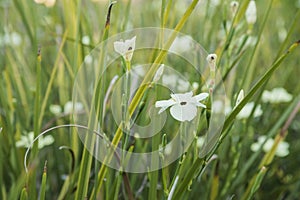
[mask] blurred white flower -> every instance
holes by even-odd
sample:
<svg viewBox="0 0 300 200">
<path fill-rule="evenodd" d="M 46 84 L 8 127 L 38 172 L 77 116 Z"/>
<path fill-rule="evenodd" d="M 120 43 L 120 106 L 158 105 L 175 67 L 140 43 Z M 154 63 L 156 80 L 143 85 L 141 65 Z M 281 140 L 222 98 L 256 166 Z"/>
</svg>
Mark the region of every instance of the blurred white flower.
<svg viewBox="0 0 300 200">
<path fill-rule="evenodd" d="M 258 151 L 261 147 L 265 141 L 267 141 L 266 142 L 263 147 L 263 151 L 265 152 L 269 152 L 271 149 L 274 143 L 274 140 L 271 138 L 267 139 L 267 137 L 265 136 L 260 136 L 257 142 L 252 144 L 251 146 L 251 150 L 254 152 Z M 279 157 L 284 157 L 288 155 L 289 153 L 289 144 L 287 142 L 283 141 L 281 141 L 278 145 L 276 150 L 275 155 Z"/>
<path fill-rule="evenodd" d="M 32 132 L 30 132 L 26 135 L 22 135 L 19 141 L 16 142 L 16 147 L 20 147 L 29 148 L 32 143 L 34 139 L 34 133 Z M 54 141 L 54 140 L 53 136 L 49 135 L 44 137 L 42 136 L 40 136 L 38 140 L 38 148 L 41 149 L 45 146 L 51 145 Z"/>
<path fill-rule="evenodd" d="M 84 35 L 86 36 L 83 36 L 81 40 L 84 45 L 89 45 L 90 43 L 90 37 L 88 35 Z"/>
<path fill-rule="evenodd" d="M 48 7 L 53 7 L 55 5 L 56 1 L 57 0 L 46 0 L 44 3 L 45 6 Z"/>
<path fill-rule="evenodd" d="M 56 1 L 57 0 L 34 0 L 35 3 L 39 4 L 43 4 L 47 7 L 53 7 L 55 5 Z"/>
<path fill-rule="evenodd" d="M 226 116 L 232 111 L 232 109 L 230 105 L 230 101 L 227 99 L 224 100 L 226 101 L 222 100 L 214 100 L 212 103 L 212 111 L 213 113 L 222 114 L 224 113 Z"/>
<path fill-rule="evenodd" d="M 85 56 L 84 61 L 84 63 L 88 65 L 92 64 L 93 60 L 93 55 L 92 57 L 89 53 L 89 55 Z"/>
<path fill-rule="evenodd" d="M 220 0 L 210 0 L 211 5 L 214 6 L 218 6 L 220 4 Z"/>
<path fill-rule="evenodd" d="M 193 90 L 197 90 L 199 87 L 199 83 L 197 82 L 193 82 L 192 85 Z"/>
<path fill-rule="evenodd" d="M 251 0 L 248 5 L 247 9 L 245 13 L 246 20 L 249 25 L 253 25 L 256 22 L 257 18 L 257 13 L 256 4 L 254 0 Z"/>
<path fill-rule="evenodd" d="M 203 136 L 201 136 L 197 138 L 197 146 L 198 148 L 202 148 L 205 142 L 205 137 Z"/>
<path fill-rule="evenodd" d="M 235 15 L 237 11 L 239 6 L 239 2 L 235 1 L 232 1 L 230 4 L 231 9 L 232 13 L 232 16 L 236 16 Z"/>
<path fill-rule="evenodd" d="M 262 101 L 265 103 L 272 103 L 274 104 L 279 103 L 283 103 L 290 102 L 292 100 L 293 96 L 287 92 L 284 88 L 274 88 L 274 89 L 270 91 L 266 90 L 263 92 L 262 97 Z"/>
<path fill-rule="evenodd" d="M 45 2 L 47 0 L 34 0 L 34 2 L 40 4 Z"/>
<path fill-rule="evenodd" d="M 83 106 L 82 103 L 78 102 L 75 102 L 73 106 L 73 102 L 72 101 L 68 101 L 64 106 L 64 114 L 68 114 L 75 113 L 79 112 L 83 110 Z"/>
<path fill-rule="evenodd" d="M 12 32 L 10 33 L 6 32 L 3 36 L 0 36 L 0 46 L 2 45 L 6 45 L 17 46 L 21 45 L 22 41 L 22 38 L 20 34 L 16 32 Z"/>
<path fill-rule="evenodd" d="M 57 115 L 61 114 L 62 110 L 61 106 L 60 105 L 56 105 L 52 104 L 53 105 L 50 105 L 49 109 L 51 113 L 52 113 L 57 116 Z"/>
<path fill-rule="evenodd" d="M 251 103 L 247 103 L 242 109 L 237 116 L 238 119 L 245 119 L 249 117 L 255 105 L 254 102 L 249 102 Z M 261 110 L 261 105 L 257 105 L 257 106 L 254 112 L 253 117 L 258 117 L 262 115 L 263 113 L 262 108 Z"/>
<path fill-rule="evenodd" d="M 162 77 L 162 79 L 163 85 L 168 86 L 168 87 L 177 91 L 178 89 L 181 93 L 181 91 L 187 91 L 189 89 L 190 85 L 190 83 L 179 76 L 180 75 L 174 74 L 164 74 Z"/>
<path fill-rule="evenodd" d="M 193 96 L 193 92 L 187 92 L 189 93 L 177 94 L 171 94 L 172 99 L 166 100 L 158 101 L 155 103 L 155 107 L 161 107 L 159 114 L 166 110 L 167 108 L 171 107 L 170 112 L 171 114 L 174 118 L 175 119 L 179 121 L 190 121 L 194 119 L 196 117 L 197 113 L 197 107 L 201 107 L 205 108 L 207 107 L 203 104 L 199 102 L 207 98 L 209 94 L 207 93 L 200 93 L 199 95 Z"/>
<path fill-rule="evenodd" d="M 190 50 L 191 48 L 192 50 L 193 44 L 193 40 L 191 36 L 186 35 L 184 36 L 177 36 L 173 42 L 169 50 L 173 52 L 180 53 L 186 52 Z"/>
<path fill-rule="evenodd" d="M 163 73 L 164 69 L 164 64 L 162 64 L 158 69 L 155 74 L 153 80 L 153 82 L 157 82 L 161 77 Z"/>
<path fill-rule="evenodd" d="M 134 36 L 134 37 L 128 40 L 126 40 L 123 42 L 122 40 L 114 42 L 114 50 L 122 56 L 125 60 L 125 61 L 130 62 L 132 58 L 133 54 L 133 53 L 135 49 L 136 36 Z"/>
</svg>

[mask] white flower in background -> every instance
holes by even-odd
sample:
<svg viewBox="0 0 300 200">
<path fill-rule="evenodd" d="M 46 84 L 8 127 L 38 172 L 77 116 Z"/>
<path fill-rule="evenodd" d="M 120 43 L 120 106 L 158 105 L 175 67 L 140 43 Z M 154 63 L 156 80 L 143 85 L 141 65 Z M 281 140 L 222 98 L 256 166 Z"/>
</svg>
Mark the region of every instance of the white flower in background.
<svg viewBox="0 0 300 200">
<path fill-rule="evenodd" d="M 47 7 L 53 7 L 55 5 L 56 1 L 57 0 L 33 0 L 36 2 L 34 3 L 43 4 Z"/>
<path fill-rule="evenodd" d="M 209 94 L 207 93 L 200 93 L 199 95 L 193 96 L 193 92 L 187 92 L 189 93 L 177 94 L 171 94 L 172 99 L 166 100 L 158 101 L 155 103 L 155 107 L 161 107 L 159 114 L 166 110 L 167 108 L 171 107 L 170 110 L 171 115 L 177 120 L 180 121 L 190 121 L 194 119 L 196 117 L 197 113 L 197 107 L 201 107 L 205 108 L 207 107 L 203 104 L 199 102 L 207 98 Z"/>
<path fill-rule="evenodd" d="M 135 50 L 135 46 L 136 36 L 134 36 L 134 37 L 128 40 L 122 41 L 122 40 L 114 42 L 114 50 L 122 56 L 125 60 L 125 61 L 130 62 L 132 58 L 134 50 Z"/>
<path fill-rule="evenodd" d="M 210 0 L 210 4 L 213 6 L 218 6 L 220 4 L 220 0 Z"/>
<path fill-rule="evenodd" d="M 226 116 L 232 111 L 232 109 L 230 105 L 230 101 L 227 99 L 224 100 L 226 101 L 222 100 L 214 100 L 212 103 L 212 111 L 213 113 L 222 114 L 224 113 Z"/>
<path fill-rule="evenodd" d="M 86 57 L 85 55 L 84 62 L 84 63 L 88 65 L 92 64 L 93 60 L 93 57 L 91 55 L 87 55 Z"/>
<path fill-rule="evenodd" d="M 193 90 L 197 90 L 199 87 L 199 83 L 195 82 L 193 82 L 192 85 Z"/>
<path fill-rule="evenodd" d="M 84 35 L 86 36 L 83 36 L 81 40 L 84 45 L 89 45 L 90 43 L 90 37 L 88 35 Z"/>
<path fill-rule="evenodd" d="M 260 136 L 257 142 L 252 144 L 251 146 L 251 150 L 254 152 L 258 151 L 261 147 L 263 145 L 263 151 L 267 153 L 268 152 L 270 151 L 274 143 L 274 140 L 271 138 L 267 139 L 267 137 L 265 136 Z M 275 155 L 279 157 L 284 157 L 288 155 L 289 153 L 289 144 L 287 142 L 283 141 L 281 141 L 278 145 L 276 150 Z M 266 143 L 264 145 L 262 144 L 266 141 Z"/>
<path fill-rule="evenodd" d="M 5 31 L 5 34 L 2 36 L 0 36 L 0 46 L 3 45 L 20 46 L 22 42 L 22 38 L 20 34 L 16 32 L 12 32 L 10 33 Z"/>
<path fill-rule="evenodd" d="M 64 106 L 64 114 L 68 114 L 75 113 L 79 112 L 83 110 L 83 106 L 82 103 L 78 102 L 75 102 L 74 106 L 73 103 L 74 102 L 68 101 Z"/>
<path fill-rule="evenodd" d="M 255 105 L 254 102 L 249 102 L 251 103 L 247 103 L 242 109 L 237 116 L 238 119 L 247 119 L 250 115 Z M 257 106 L 254 112 L 253 117 L 258 117 L 262 115 L 263 113 L 262 108 L 261 110 L 261 105 L 257 105 Z"/>
<path fill-rule="evenodd" d="M 172 90 L 180 91 L 185 91 L 189 90 L 190 84 L 189 82 L 185 80 L 180 76 L 176 74 L 164 74 L 162 77 L 162 79 L 163 85 L 167 86 Z"/>
<path fill-rule="evenodd" d="M 155 74 L 153 80 L 153 82 L 157 82 L 161 77 L 163 75 L 164 69 L 164 64 L 162 64 L 158 69 Z"/>
<path fill-rule="evenodd" d="M 34 139 L 34 133 L 32 132 L 30 132 L 26 135 L 22 135 L 19 141 L 16 142 L 16 147 L 20 147 L 29 148 L 32 143 Z M 41 149 L 45 146 L 51 145 L 54 141 L 54 140 L 53 136 L 49 135 L 44 137 L 42 136 L 40 136 L 38 140 L 38 148 Z"/>
<path fill-rule="evenodd" d="M 193 44 L 193 38 L 190 36 L 186 35 L 184 36 L 177 36 L 173 42 L 169 50 L 173 52 L 180 53 L 186 52 L 190 50 L 191 48 L 192 50 Z"/>
<path fill-rule="evenodd" d="M 240 91 L 237 98 L 236 103 L 235 107 L 236 106 L 244 99 L 244 90 L 243 89 L 241 90 Z"/>
<path fill-rule="evenodd" d="M 262 101 L 265 103 L 272 103 L 274 104 L 279 103 L 283 103 L 290 102 L 292 100 L 293 96 L 287 92 L 284 88 L 274 88 L 274 89 L 270 91 L 266 90 L 263 92 L 262 97 Z"/>
<path fill-rule="evenodd" d="M 257 18 L 257 13 L 256 4 L 254 0 L 251 0 L 248 5 L 247 9 L 245 13 L 246 20 L 249 25 L 253 25 L 256 22 Z"/>
<path fill-rule="evenodd" d="M 57 116 L 58 115 L 62 113 L 62 109 L 60 105 L 56 105 L 52 104 L 53 105 L 50 105 L 49 109 L 51 113 L 52 113 Z"/>
<path fill-rule="evenodd" d="M 239 2 L 235 1 L 232 1 L 230 4 L 231 9 L 232 13 L 232 16 L 236 16 L 235 15 L 237 11 L 239 6 Z"/>
<path fill-rule="evenodd" d="M 197 146 L 198 148 L 202 148 L 205 142 L 205 136 L 201 136 L 197 138 Z"/>
</svg>

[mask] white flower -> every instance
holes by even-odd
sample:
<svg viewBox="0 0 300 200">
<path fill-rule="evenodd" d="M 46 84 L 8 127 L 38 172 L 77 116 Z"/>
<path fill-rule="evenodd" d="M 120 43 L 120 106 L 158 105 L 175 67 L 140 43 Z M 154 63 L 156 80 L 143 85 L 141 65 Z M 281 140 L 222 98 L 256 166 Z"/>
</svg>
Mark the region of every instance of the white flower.
<svg viewBox="0 0 300 200">
<path fill-rule="evenodd" d="M 243 89 L 241 90 L 240 91 L 237 98 L 236 103 L 235 107 L 236 106 L 244 99 L 244 90 Z"/>
<path fill-rule="evenodd" d="M 56 1 L 57 0 L 33 0 L 36 2 L 34 3 L 43 4 L 47 7 L 53 7 L 55 5 Z"/>
<path fill-rule="evenodd" d="M 166 110 L 167 108 L 171 106 L 170 112 L 171 114 L 174 118 L 175 119 L 179 121 L 190 121 L 194 119 L 196 117 L 197 113 L 197 107 L 201 107 L 205 108 L 207 107 L 203 104 L 199 102 L 207 98 L 209 94 L 207 93 L 200 93 L 200 94 L 193 97 L 193 92 L 187 92 L 189 93 L 177 94 L 171 94 L 171 99 L 167 100 L 157 101 L 155 104 L 156 107 L 161 107 L 159 114 Z"/>
<path fill-rule="evenodd" d="M 198 148 L 202 148 L 205 142 L 205 137 L 203 136 L 201 136 L 197 138 L 197 146 Z"/>
<path fill-rule="evenodd" d="M 90 37 L 88 35 L 84 35 L 86 36 L 83 36 L 81 40 L 84 45 L 89 45 L 90 43 Z"/>
<path fill-rule="evenodd" d="M 191 36 L 186 35 L 184 36 L 180 36 L 176 37 L 172 44 L 170 48 L 170 51 L 178 53 L 181 53 L 189 51 L 193 46 L 193 40 Z"/>
<path fill-rule="evenodd" d="M 12 33 L 7 32 L 2 36 L 0 36 L 0 45 L 7 45 L 16 46 L 20 46 L 22 42 L 22 38 L 20 34 L 16 32 L 10 32 Z"/>
<path fill-rule="evenodd" d="M 215 71 L 216 62 L 217 56 L 216 54 L 209 54 L 206 59 L 209 64 L 210 68 L 211 71 Z"/>
<path fill-rule="evenodd" d="M 265 136 L 260 136 L 257 142 L 252 144 L 251 146 L 251 150 L 254 152 L 258 151 L 266 140 L 266 143 L 264 144 L 263 149 L 264 152 L 269 152 L 271 149 L 274 143 L 274 140 L 271 138 L 267 139 L 268 138 Z M 289 153 L 289 144 L 287 142 L 283 141 L 281 141 L 278 145 L 275 154 L 279 157 L 284 157 L 288 155 Z"/>
<path fill-rule="evenodd" d="M 189 89 L 190 85 L 190 83 L 182 78 L 182 77 L 177 74 L 164 74 L 162 77 L 162 81 L 164 86 L 167 86 L 172 89 L 178 91 L 182 92 L 183 91 L 187 91 Z"/>
<path fill-rule="evenodd" d="M 69 114 L 79 112 L 83 110 L 83 106 L 82 103 L 78 102 L 75 102 L 74 106 L 73 103 L 74 102 L 68 101 L 64 106 L 64 112 L 65 114 Z"/>
<path fill-rule="evenodd" d="M 153 80 L 153 82 L 157 82 L 161 77 L 163 73 L 164 69 L 164 64 L 162 64 L 158 69 L 155 74 Z"/>
<path fill-rule="evenodd" d="M 52 104 L 53 105 L 50 105 L 49 109 L 51 113 L 55 114 L 53 115 L 57 115 L 61 114 L 62 110 L 62 109 L 60 105 L 56 105 Z"/>
<path fill-rule="evenodd" d="M 283 103 L 290 102 L 292 100 L 293 96 L 287 92 L 284 88 L 274 88 L 273 90 L 269 91 L 265 90 L 262 95 L 262 101 L 265 103 L 275 103 L 273 104 L 279 103 Z"/>
<path fill-rule="evenodd" d="M 45 2 L 47 0 L 34 0 L 36 4 L 37 3 L 40 4 Z"/>
<path fill-rule="evenodd" d="M 32 143 L 34 139 L 34 133 L 32 132 L 30 132 L 26 135 L 22 135 L 20 140 L 16 142 L 16 147 L 20 147 L 29 148 Z M 54 140 L 53 136 L 49 135 L 44 137 L 42 136 L 40 136 L 38 140 L 38 148 L 41 149 L 45 146 L 51 145 L 54 141 Z"/>
<path fill-rule="evenodd" d="M 124 43 L 122 40 L 114 42 L 114 50 L 122 56 L 126 60 L 124 61 L 130 62 L 132 58 L 135 47 L 136 36 L 128 40 L 127 41 L 126 39 Z"/>
<path fill-rule="evenodd" d="M 231 9 L 232 13 L 232 15 L 233 17 L 236 13 L 239 6 L 239 2 L 235 1 L 232 1 L 230 4 Z"/>
<path fill-rule="evenodd" d="M 193 82 L 192 85 L 193 90 L 197 90 L 199 87 L 199 83 L 195 82 Z"/>
<path fill-rule="evenodd" d="M 48 7 L 53 7 L 55 4 L 56 0 L 46 0 L 44 3 L 45 6 Z"/>
<path fill-rule="evenodd" d="M 251 0 L 248 5 L 247 9 L 245 13 L 246 20 L 249 25 L 253 25 L 256 21 L 257 19 L 257 15 L 256 4 L 254 0 Z"/>
<path fill-rule="evenodd" d="M 232 111 L 232 109 L 230 105 L 230 101 L 227 99 L 225 99 L 225 102 L 221 100 L 214 100 L 212 103 L 212 111 L 213 113 L 222 114 L 224 113 L 226 116 Z"/>
<path fill-rule="evenodd" d="M 237 116 L 238 119 L 245 119 L 249 117 L 255 105 L 254 102 L 249 102 L 251 103 L 247 103 L 242 109 Z M 258 117 L 262 115 L 263 113 L 262 108 L 261 110 L 261 105 L 257 105 L 257 106 L 254 112 L 253 117 Z"/>
</svg>

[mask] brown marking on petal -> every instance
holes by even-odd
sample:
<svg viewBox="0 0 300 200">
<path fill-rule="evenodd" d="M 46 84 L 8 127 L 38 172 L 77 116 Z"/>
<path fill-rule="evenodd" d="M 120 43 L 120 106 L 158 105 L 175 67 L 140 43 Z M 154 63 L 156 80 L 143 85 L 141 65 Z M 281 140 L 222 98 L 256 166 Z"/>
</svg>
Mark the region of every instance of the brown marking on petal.
<svg viewBox="0 0 300 200">
<path fill-rule="evenodd" d="M 180 105 L 186 105 L 188 103 L 186 102 L 180 102 Z"/>
<path fill-rule="evenodd" d="M 130 47 L 129 46 L 128 51 L 132 50 L 132 47 Z"/>
</svg>

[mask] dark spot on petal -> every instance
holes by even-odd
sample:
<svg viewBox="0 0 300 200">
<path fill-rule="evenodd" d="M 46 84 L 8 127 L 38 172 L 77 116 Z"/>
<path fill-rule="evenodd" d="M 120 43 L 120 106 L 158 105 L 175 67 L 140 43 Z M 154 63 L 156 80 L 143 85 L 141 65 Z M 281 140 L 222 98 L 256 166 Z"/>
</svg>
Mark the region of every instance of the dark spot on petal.
<svg viewBox="0 0 300 200">
<path fill-rule="evenodd" d="M 129 46 L 128 51 L 132 50 L 132 47 L 130 47 Z"/>
<path fill-rule="evenodd" d="M 214 56 L 211 56 L 211 59 L 214 60 Z"/>
<path fill-rule="evenodd" d="M 188 103 L 186 102 L 180 102 L 180 105 L 186 105 Z"/>
</svg>

